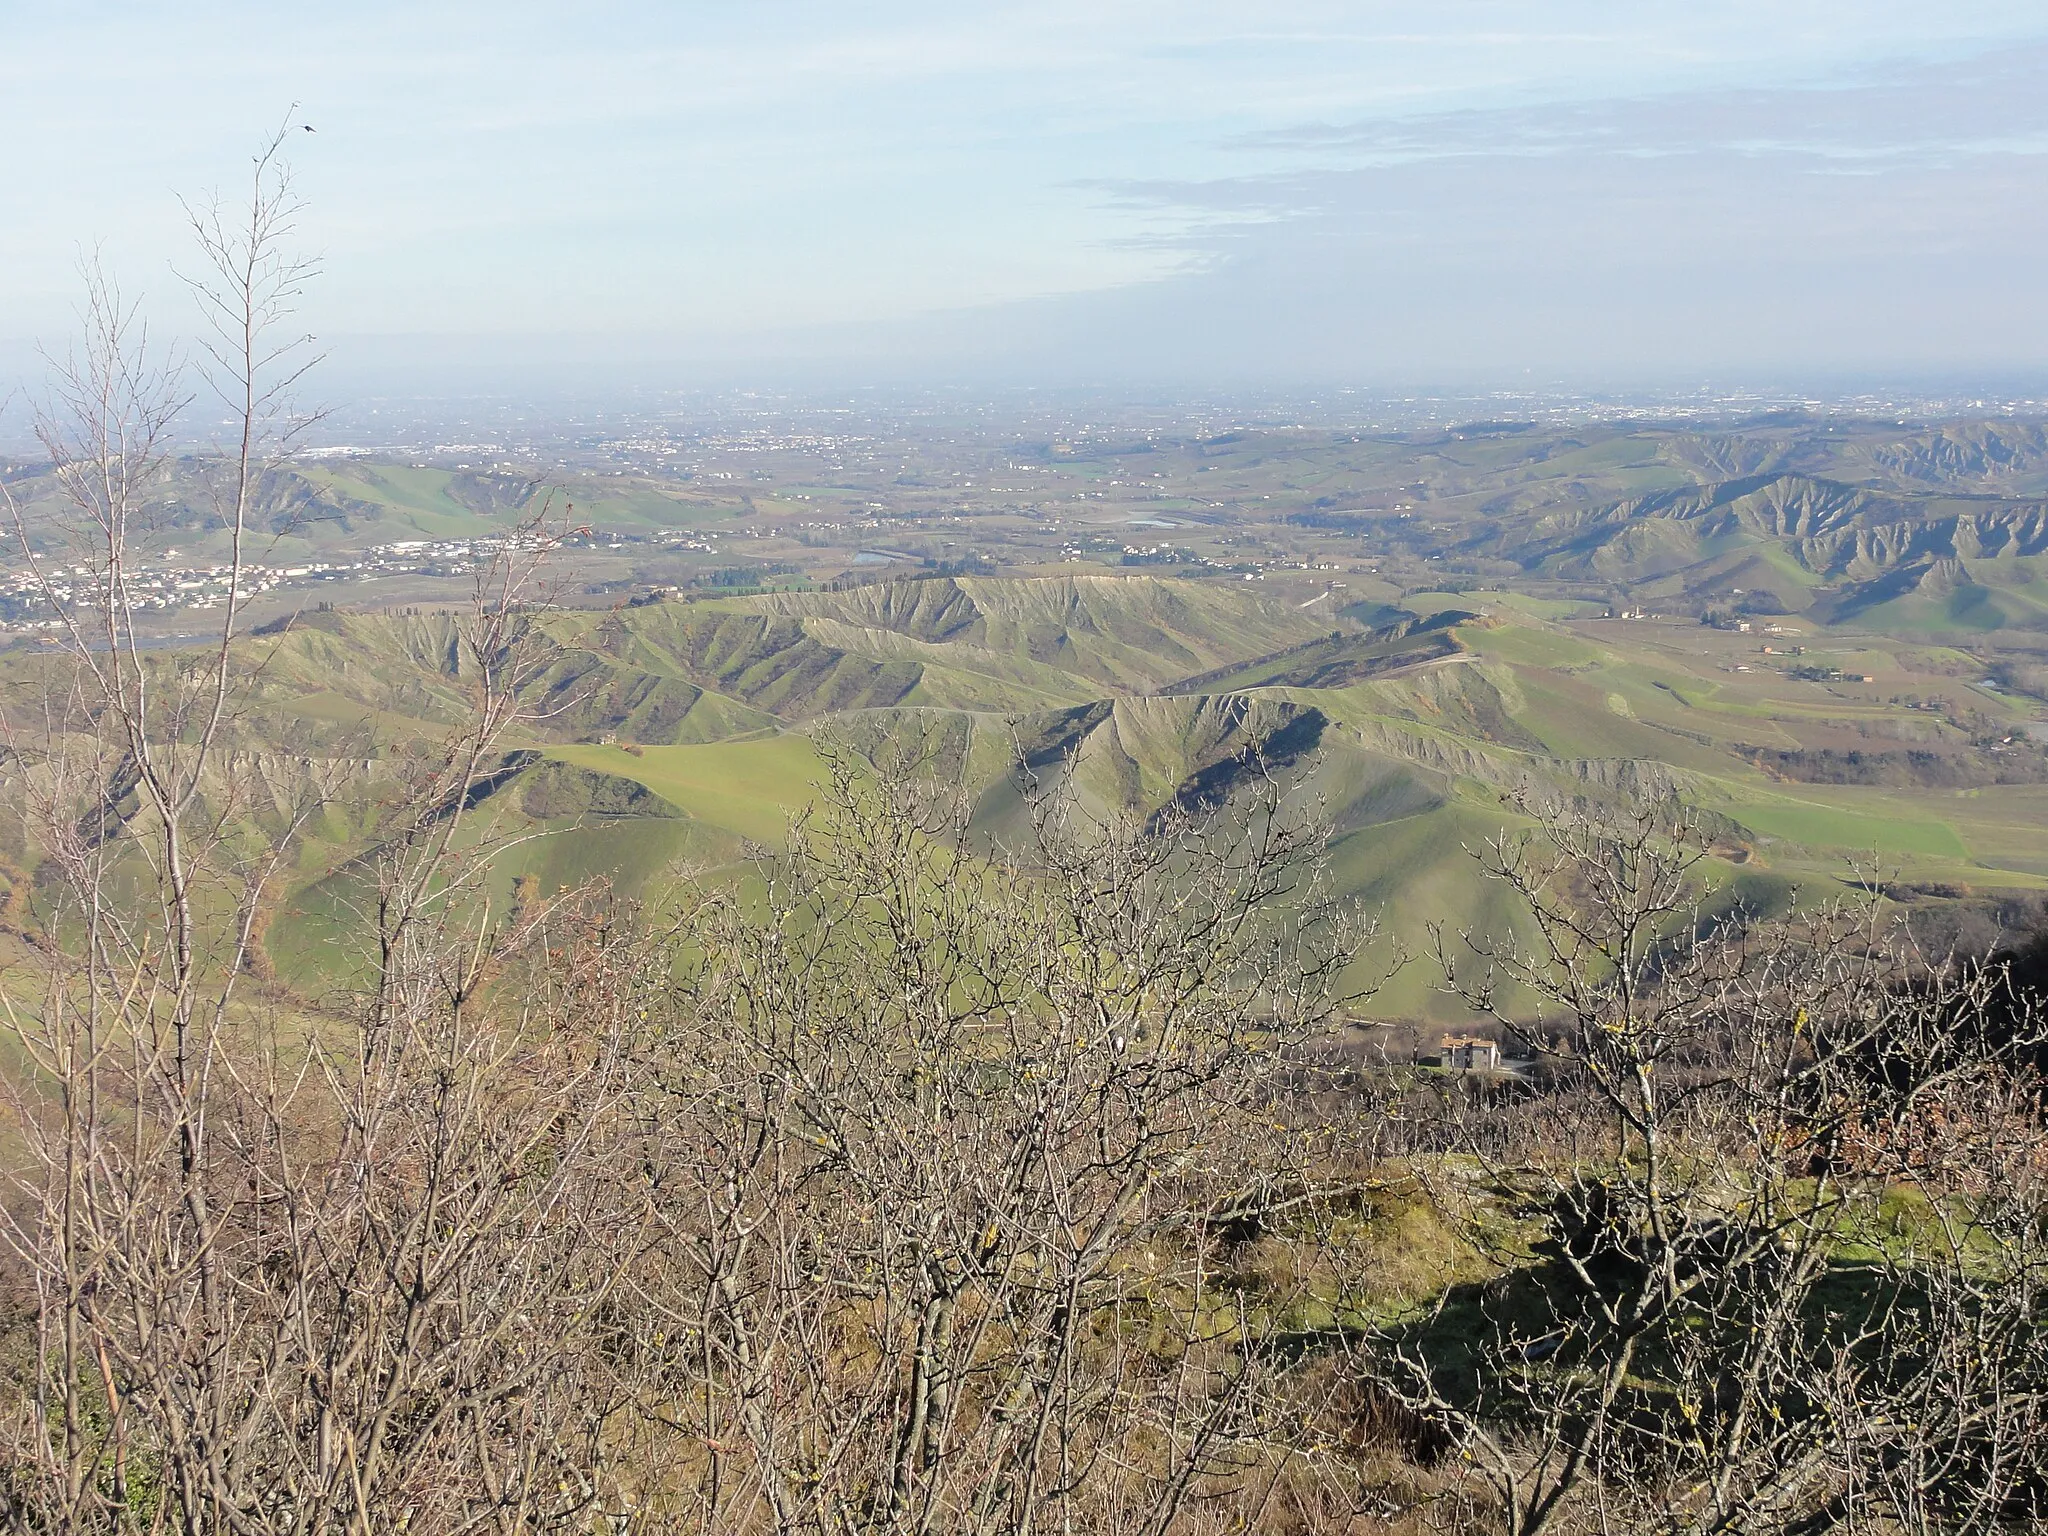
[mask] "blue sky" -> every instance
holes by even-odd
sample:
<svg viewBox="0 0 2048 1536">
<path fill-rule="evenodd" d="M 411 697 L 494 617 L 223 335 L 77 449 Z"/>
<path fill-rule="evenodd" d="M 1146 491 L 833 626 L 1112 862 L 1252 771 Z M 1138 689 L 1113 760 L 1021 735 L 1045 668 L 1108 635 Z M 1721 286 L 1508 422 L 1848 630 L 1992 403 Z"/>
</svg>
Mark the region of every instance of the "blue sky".
<svg viewBox="0 0 2048 1536">
<path fill-rule="evenodd" d="M 0 339 L 57 337 L 68 324 L 78 250 L 96 241 L 130 287 L 174 300 L 177 199 L 224 181 L 293 101 L 317 131 L 294 144 L 306 241 L 327 263 L 308 319 L 361 367 L 417 368 L 438 357 L 536 371 L 573 358 L 689 377 L 781 370 L 1056 382 L 1407 381 L 1525 376 L 1613 380 L 2035 369 L 2048 345 L 2037 253 L 2048 231 L 2048 8 L 2002 0 L 1629 0 L 1259 0 L 1259 4 L 1116 0 L 631 3 L 88 4 L 12 0 L 0 10 L 0 139 L 12 147 L 0 239 Z"/>
</svg>

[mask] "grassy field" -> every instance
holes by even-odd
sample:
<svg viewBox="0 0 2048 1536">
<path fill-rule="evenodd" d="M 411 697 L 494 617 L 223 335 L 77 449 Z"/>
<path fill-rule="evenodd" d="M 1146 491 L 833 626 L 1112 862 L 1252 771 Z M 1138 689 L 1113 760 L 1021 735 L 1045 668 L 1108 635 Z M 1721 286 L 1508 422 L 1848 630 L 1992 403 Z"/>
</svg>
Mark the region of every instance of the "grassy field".
<svg viewBox="0 0 2048 1536">
<path fill-rule="evenodd" d="M 1375 1018 L 1451 1020 L 1464 1015 L 1462 1004 L 1442 990 L 1440 973 L 1430 958 L 1436 927 L 1456 951 L 1461 930 L 1498 938 L 1525 932 L 1525 921 L 1513 908 L 1501 886 L 1485 877 L 1480 859 L 1488 839 L 1522 823 L 1508 814 L 1467 805 L 1447 805 L 1428 812 L 1365 828 L 1340 838 L 1332 850 L 1333 874 L 1339 887 L 1352 893 L 1381 926 L 1382 936 L 1346 979 L 1351 986 L 1364 986 L 1393 971 L 1358 1011 Z"/>
<path fill-rule="evenodd" d="M 1930 818 L 1868 814 L 1812 801 L 1731 801 L 1728 812 L 1752 830 L 1815 849 L 1829 849 L 1851 854 L 1897 854 L 1961 860 L 1968 854 L 1964 842 L 1950 824 Z"/>
<path fill-rule="evenodd" d="M 790 816 L 813 799 L 826 767 L 809 737 L 788 734 L 763 738 L 679 746 L 649 746 L 630 752 L 619 746 L 565 746 L 550 748 L 547 755 L 591 770 L 633 780 L 697 820 L 762 844 L 778 844 L 786 835 Z"/>
<path fill-rule="evenodd" d="M 463 537 L 501 531 L 504 525 L 539 509 L 550 493 L 546 483 L 518 473 L 465 473 L 443 467 L 343 460 L 312 464 L 299 471 L 307 481 L 339 500 L 373 509 L 394 524 L 402 523 L 424 534 Z M 650 484 L 628 480 L 602 481 L 585 478 L 555 494 L 553 506 L 564 511 L 573 503 L 577 521 L 603 527 L 689 525 L 730 515 L 731 507 L 682 497 Z"/>
</svg>

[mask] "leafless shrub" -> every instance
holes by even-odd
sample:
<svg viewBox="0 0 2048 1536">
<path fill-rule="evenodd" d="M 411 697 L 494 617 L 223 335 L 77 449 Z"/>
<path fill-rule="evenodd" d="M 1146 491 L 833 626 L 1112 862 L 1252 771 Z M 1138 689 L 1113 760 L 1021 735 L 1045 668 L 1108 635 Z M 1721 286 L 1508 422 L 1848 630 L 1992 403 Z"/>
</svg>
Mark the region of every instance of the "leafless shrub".
<svg viewBox="0 0 2048 1536">
<path fill-rule="evenodd" d="M 1594 1527 L 1670 1531 L 1989 1530 L 2042 1514 L 2048 1352 L 2041 1328 L 2047 1147 L 2029 1054 L 2044 1025 L 2031 1005 L 2005 1008 L 2006 1027 L 1987 1030 L 2002 979 L 1984 967 L 1930 968 L 1899 949 L 1873 901 L 1770 922 L 1707 919 L 1701 852 L 1665 808 L 1646 807 L 1616 824 L 1553 813 L 1537 836 L 1496 841 L 1486 858 L 1536 919 L 1533 947 L 1468 934 L 1440 946 L 1447 984 L 1547 1065 L 1554 1086 L 1502 1115 L 1447 1096 L 1452 1122 L 1478 1131 L 1438 1174 L 1441 1203 L 1494 1258 L 1495 1280 L 1443 1295 L 1435 1315 L 1387 1338 L 1387 1378 L 1454 1437 L 1514 1533 Z M 1541 1005 L 1536 1017 L 1505 1004 L 1509 984 Z"/>
<path fill-rule="evenodd" d="M 1327 1011 L 1333 982 L 1361 934 L 1315 883 L 1316 830 L 1281 813 L 1275 789 L 1252 814 L 1081 825 L 1065 798 L 1035 799 L 1033 845 L 1013 855 L 980 846 L 960 805 L 871 778 L 851 759 L 836 763 L 824 813 L 778 867 L 761 912 L 723 906 L 696 935 L 665 1055 L 663 1187 L 667 1334 L 688 1345 L 672 1359 L 671 1411 L 704 1453 L 693 1487 L 698 1528 L 977 1530 L 1187 1528 L 1193 1506 L 1259 1499 L 1295 1443 L 1270 1388 L 1280 1366 L 1259 1347 L 1271 1324 L 1219 1266 L 1219 1233 L 1259 1208 L 1280 1159 L 1246 1155 L 1275 1141 L 1274 1068 Z"/>
<path fill-rule="evenodd" d="M 480 851 L 466 824 L 473 790 L 518 716 L 530 649 L 528 597 L 538 536 L 509 540 L 460 635 L 473 708 L 442 754 L 412 763 L 373 865 L 369 996 L 353 1014 L 320 1016 L 246 993 L 252 935 L 305 822 L 336 789 L 322 764 L 304 761 L 282 791 L 249 772 L 239 715 L 261 663 L 238 626 L 254 480 L 288 442 L 301 353 L 283 327 L 307 267 L 284 252 L 293 211 L 277 138 L 254 162 L 246 215 L 195 214 L 207 274 L 196 286 L 210 325 L 204 380 L 239 425 L 207 466 L 232 554 L 217 639 L 195 653 L 153 653 L 130 585 L 183 374 L 143 362 L 137 323 L 109 283 L 91 280 L 86 343 L 40 427 L 73 513 L 68 574 L 52 572 L 18 507 L 14 531 L 62 638 L 8 708 L 30 845 L 44 869 L 27 931 L 37 944 L 37 988 L 6 991 L 15 1061 L 5 1080 L 19 1162 L 6 1220 L 15 1282 L 34 1302 L 33 1345 L 14 1365 L 0 1514 L 17 1530 L 307 1531 L 575 1523 L 600 1500 L 607 1422 L 584 1348 L 646 1205 L 618 1143 L 635 972 L 620 935 L 562 901 L 495 923 L 480 893 Z M 546 983 L 482 1001 L 510 965 L 539 949 Z"/>
</svg>

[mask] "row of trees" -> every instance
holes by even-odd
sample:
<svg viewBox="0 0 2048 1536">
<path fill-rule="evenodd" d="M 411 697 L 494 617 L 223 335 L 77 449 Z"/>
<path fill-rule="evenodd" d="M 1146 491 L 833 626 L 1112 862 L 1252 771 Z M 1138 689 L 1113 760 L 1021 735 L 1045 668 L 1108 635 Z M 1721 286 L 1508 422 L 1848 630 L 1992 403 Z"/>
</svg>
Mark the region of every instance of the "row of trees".
<svg viewBox="0 0 2048 1536">
<path fill-rule="evenodd" d="M 264 660 L 227 606 L 214 644 L 156 653 L 127 606 L 126 579 L 180 387 L 137 361 L 128 312 L 96 287 L 91 338 L 44 430 L 93 595 L 45 584 L 68 643 L 19 673 L 8 707 L 10 791 L 35 868 L 17 962 L 0 979 L 8 1127 L 0 1519 L 17 1531 L 1215 1532 L 1249 1530 L 1992 1531 L 2048 1517 L 2047 1145 L 2038 1100 L 2041 1020 L 1998 968 L 1918 964 L 1865 905 L 1771 921 L 1703 915 L 1708 872 L 1670 806 L 1615 817 L 1526 805 L 1543 829 L 1485 853 L 1534 918 L 1535 947 L 1443 934 L 1444 982 L 1539 1060 L 1504 1084 L 1363 1069 L 1328 1043 L 1369 929 L 1326 886 L 1324 831 L 1273 776 L 1252 771 L 1229 804 L 1100 819 L 1026 778 L 1029 833 L 1010 847 L 977 832 L 957 791 L 917 765 L 841 755 L 813 813 L 751 881 L 706 881 L 644 911 L 591 888 L 493 902 L 489 782 L 534 720 L 539 572 L 513 551 L 479 582 L 457 661 L 472 707 L 441 748 L 390 768 L 373 848 L 354 863 L 349 994 L 314 1004 L 252 981 L 262 928 L 311 818 L 341 790 L 318 761 L 251 775 L 241 707 Z M 214 378 L 239 428 L 214 465 L 236 560 L 293 377 L 291 202 L 274 146 L 255 163 L 245 218 L 204 212 Z M 50 547 L 16 507 L 22 557 L 39 571 Z"/>
</svg>

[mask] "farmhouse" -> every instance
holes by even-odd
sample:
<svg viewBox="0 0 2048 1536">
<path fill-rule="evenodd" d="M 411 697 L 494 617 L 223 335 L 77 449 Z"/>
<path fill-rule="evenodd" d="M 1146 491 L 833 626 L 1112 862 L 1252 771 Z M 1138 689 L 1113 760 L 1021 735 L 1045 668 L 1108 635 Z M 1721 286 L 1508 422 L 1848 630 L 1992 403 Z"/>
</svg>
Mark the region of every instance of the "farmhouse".
<svg viewBox="0 0 2048 1536">
<path fill-rule="evenodd" d="M 1498 1070 L 1500 1066 L 1500 1050 L 1497 1042 L 1481 1037 L 1445 1036 L 1440 1045 L 1439 1064 L 1443 1070 L 1472 1071 L 1487 1071 Z"/>
</svg>

